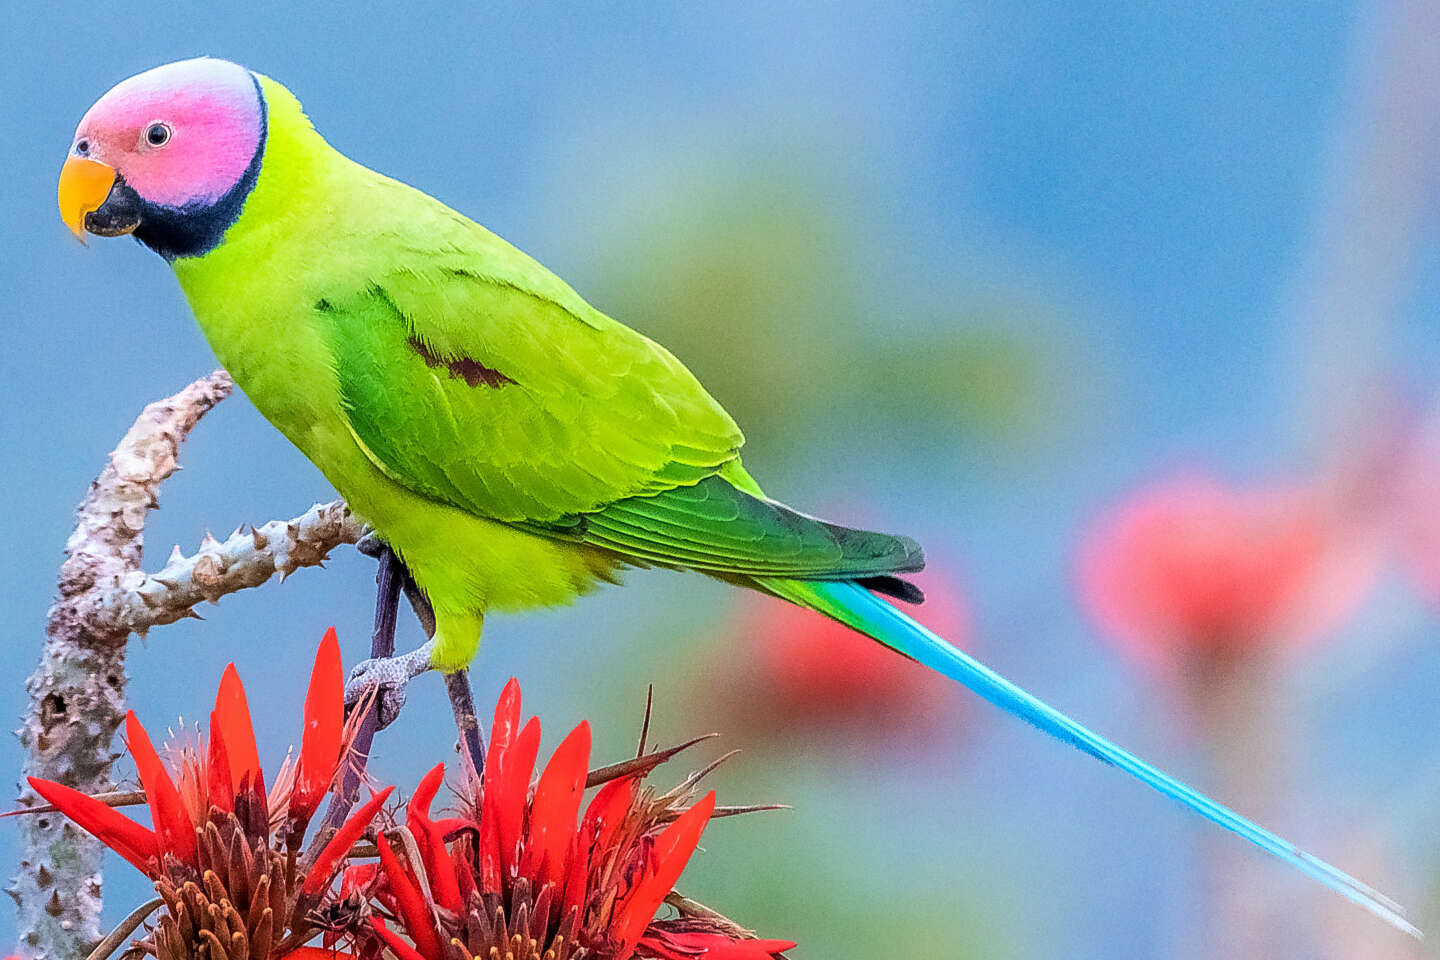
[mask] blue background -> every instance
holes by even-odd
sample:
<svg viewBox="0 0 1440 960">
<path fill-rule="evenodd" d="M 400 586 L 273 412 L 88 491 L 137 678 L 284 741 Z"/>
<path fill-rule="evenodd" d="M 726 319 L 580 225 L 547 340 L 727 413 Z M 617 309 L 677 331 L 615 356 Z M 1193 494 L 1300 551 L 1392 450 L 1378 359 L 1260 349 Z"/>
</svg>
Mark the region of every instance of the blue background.
<svg viewBox="0 0 1440 960">
<path fill-rule="evenodd" d="M 1206 786 L 1204 754 L 1162 685 L 1107 646 L 1083 617 L 1072 580 L 1074 546 L 1097 508 L 1177 463 L 1204 463 L 1237 480 L 1301 474 L 1337 457 L 1376 405 L 1376 383 L 1428 409 L 1436 384 L 1434 201 L 1438 32 L 1422 3 L 976 2 L 945 4 L 309 4 L 251 3 L 224 12 L 171 3 L 3 8 L 0 282 L 6 301 L 0 371 L 0 449 L 6 450 L 0 716 L 19 717 L 74 505 L 137 410 L 215 365 L 164 263 L 128 241 L 76 245 L 54 213 L 54 181 L 78 117 L 112 83 L 159 63 L 205 53 L 234 60 L 284 81 L 339 150 L 440 197 L 541 259 L 599 307 L 669 344 L 735 413 L 748 434 L 747 462 L 774 495 L 800 506 L 915 534 L 955 572 L 974 614 L 974 646 L 1002 672 L 1158 763 Z M 1030 957 L 1206 956 L 1214 922 L 1203 877 L 1214 830 L 1099 765 L 976 707 L 920 738 L 881 731 L 865 750 L 802 737 L 755 745 L 716 778 L 727 799 L 789 801 L 795 811 L 715 824 L 686 881 L 695 895 L 769 935 L 800 939 L 799 957 L 949 956 Z M 1281 687 L 1291 791 L 1269 826 L 1374 882 L 1439 929 L 1440 625 L 1407 580 L 1392 571 L 1341 631 L 1293 667 Z M 551 743 L 589 716 L 605 760 L 631 748 L 646 685 L 655 681 L 661 738 L 698 733 L 694 701 L 744 712 L 744 694 L 703 675 L 733 618 L 731 592 L 697 577 L 647 572 L 572 609 L 491 621 L 475 680 L 483 704 L 515 673 Z M 205 713 L 223 665 L 233 658 L 247 683 L 270 764 L 295 740 L 304 668 L 324 627 L 337 624 L 349 659 L 361 657 L 369 630 L 372 563 L 345 549 L 329 567 L 233 597 L 130 647 L 131 699 L 153 728 Z M 198 428 L 146 531 L 152 569 L 177 541 L 189 552 L 202 532 L 292 515 L 333 496 L 321 476 L 237 395 Z M 1278 865 L 1259 863 L 1264 889 L 1299 931 L 1272 955 L 1431 956 Z M 451 743 L 439 679 L 425 677 L 373 763 L 389 781 L 411 784 Z M 115 919 L 146 895 L 145 882 L 117 862 L 106 908 Z M 13 829 L 0 824 L 0 866 L 14 863 Z M 17 745 L 3 740 L 0 770 L 19 770 Z M 1360 823 L 1384 856 L 1355 853 Z M 12 915 L 0 909 L 0 948 L 11 941 Z"/>
</svg>

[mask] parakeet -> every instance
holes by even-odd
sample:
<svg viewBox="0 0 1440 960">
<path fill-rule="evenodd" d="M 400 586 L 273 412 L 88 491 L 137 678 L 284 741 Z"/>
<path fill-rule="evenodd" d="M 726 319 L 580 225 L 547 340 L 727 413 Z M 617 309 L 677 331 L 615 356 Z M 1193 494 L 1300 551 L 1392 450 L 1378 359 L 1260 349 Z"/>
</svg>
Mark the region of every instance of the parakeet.
<svg viewBox="0 0 1440 960">
<path fill-rule="evenodd" d="M 262 413 L 320 469 L 343 497 L 397 552 L 434 607 L 437 628 L 431 644 L 393 662 L 367 662 L 360 676 L 399 682 L 425 669 L 459 670 L 475 658 L 486 614 L 566 603 L 635 565 L 692 570 L 816 610 L 962 683 L 994 704 L 1130 775 L 1277 856 L 1408 933 L 1419 934 L 1393 902 L 1109 742 L 1017 687 L 911 619 L 881 595 L 915 603 L 923 598 L 902 576 L 924 566 L 921 548 L 911 539 L 816 520 L 766 496 L 740 462 L 741 429 L 681 363 L 663 347 L 596 310 L 538 262 L 435 198 L 347 159 L 316 132 L 293 94 L 273 80 L 225 60 L 193 59 L 160 67 L 121 82 L 97 101 L 80 122 L 58 186 L 62 217 L 77 236 L 130 234 L 168 262 L 219 360 Z"/>
</svg>

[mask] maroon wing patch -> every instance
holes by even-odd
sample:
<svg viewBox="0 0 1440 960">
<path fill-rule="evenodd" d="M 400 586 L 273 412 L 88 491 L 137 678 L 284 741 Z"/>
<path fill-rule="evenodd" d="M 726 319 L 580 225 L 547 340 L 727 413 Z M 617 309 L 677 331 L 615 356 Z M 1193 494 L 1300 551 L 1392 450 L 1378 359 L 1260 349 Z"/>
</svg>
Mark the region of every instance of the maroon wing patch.
<svg viewBox="0 0 1440 960">
<path fill-rule="evenodd" d="M 507 384 L 512 384 L 516 382 L 499 371 L 488 367 L 469 357 L 460 357 L 448 360 L 433 353 L 427 345 L 418 338 L 412 336 L 408 340 L 408 345 L 420 355 L 429 368 L 444 367 L 452 378 L 464 380 L 469 387 L 485 386 L 497 389 Z"/>
</svg>

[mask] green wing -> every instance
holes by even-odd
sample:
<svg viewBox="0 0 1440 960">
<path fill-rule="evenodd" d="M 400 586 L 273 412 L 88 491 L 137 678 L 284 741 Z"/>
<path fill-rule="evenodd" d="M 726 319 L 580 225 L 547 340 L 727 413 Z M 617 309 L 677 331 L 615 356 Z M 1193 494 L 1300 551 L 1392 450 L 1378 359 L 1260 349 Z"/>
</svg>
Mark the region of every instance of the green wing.
<svg viewBox="0 0 1440 960">
<path fill-rule="evenodd" d="M 374 237 L 375 263 L 362 286 L 316 300 L 353 435 L 380 469 L 407 488 L 481 516 L 511 522 L 539 534 L 595 544 L 641 562 L 689 567 L 721 574 L 811 577 L 862 577 L 918 568 L 923 562 L 914 541 L 831 526 L 764 498 L 737 461 L 743 437 L 731 418 L 669 351 L 594 310 L 558 278 L 499 238 L 427 197 L 396 184 L 412 207 L 424 201 L 405 236 L 423 235 L 423 245 L 389 232 Z"/>
<path fill-rule="evenodd" d="M 658 494 L 624 499 L 603 509 L 539 528 L 537 532 L 567 537 L 606 548 L 642 562 L 684 567 L 719 574 L 827 579 L 861 579 L 921 569 L 925 563 L 919 545 L 907 538 L 847 528 L 811 518 L 779 503 L 738 489 L 724 473 Z"/>
<path fill-rule="evenodd" d="M 369 270 L 360 289 L 333 291 L 316 302 L 353 433 L 381 469 L 405 486 L 479 515 L 506 521 L 552 521 L 632 496 L 650 494 L 705 478 L 736 457 L 744 438 L 729 416 L 672 355 L 646 338 L 601 315 L 527 257 L 473 223 L 448 223 L 452 235 L 465 225 L 462 235 L 427 249 L 380 236 L 384 263 L 402 266 Z"/>
</svg>

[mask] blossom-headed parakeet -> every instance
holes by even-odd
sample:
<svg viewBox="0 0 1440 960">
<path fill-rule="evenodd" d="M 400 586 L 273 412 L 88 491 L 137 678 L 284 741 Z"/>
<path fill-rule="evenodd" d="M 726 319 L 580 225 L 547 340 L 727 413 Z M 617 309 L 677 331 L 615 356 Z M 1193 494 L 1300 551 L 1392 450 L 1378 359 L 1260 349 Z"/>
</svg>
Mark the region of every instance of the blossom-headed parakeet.
<svg viewBox="0 0 1440 960">
<path fill-rule="evenodd" d="M 75 234 L 132 235 L 169 263 L 218 358 L 262 413 L 316 465 L 348 502 L 397 552 L 434 607 L 437 629 L 431 645 L 387 665 L 371 662 L 362 675 L 463 669 L 476 654 L 485 615 L 569 602 L 632 564 L 693 570 L 813 609 L 939 671 L 1042 730 L 1114 766 L 1265 849 L 1402 929 L 1415 932 L 1389 900 L 1114 745 L 1015 686 L 911 619 L 880 595 L 916 602 L 922 598 L 902 575 L 920 569 L 924 557 L 914 540 L 822 522 L 767 497 L 740 463 L 741 432 L 728 414 L 668 350 L 598 311 L 543 266 L 475 222 L 411 187 L 352 162 L 325 142 L 283 85 L 231 63 L 202 58 L 163 66 L 122 82 L 103 96 L 81 120 L 59 182 L 60 211 Z"/>
</svg>

